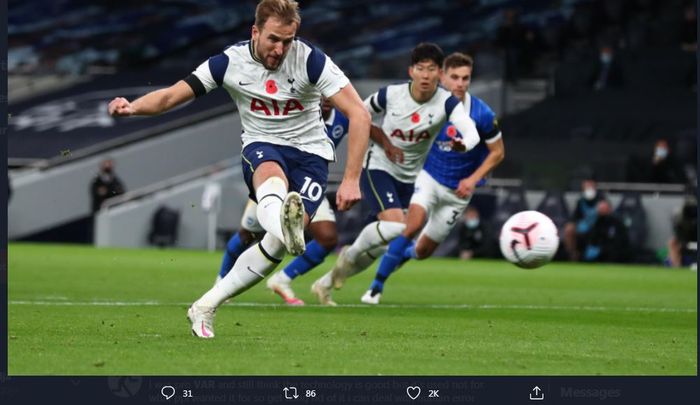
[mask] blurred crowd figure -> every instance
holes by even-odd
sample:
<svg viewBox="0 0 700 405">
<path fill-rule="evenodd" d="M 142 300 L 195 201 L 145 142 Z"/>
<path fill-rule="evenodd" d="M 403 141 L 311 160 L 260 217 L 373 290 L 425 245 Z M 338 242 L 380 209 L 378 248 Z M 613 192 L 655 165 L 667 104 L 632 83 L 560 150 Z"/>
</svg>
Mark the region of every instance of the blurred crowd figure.
<svg viewBox="0 0 700 405">
<path fill-rule="evenodd" d="M 599 47 L 599 58 L 593 78 L 594 78 L 592 86 L 595 91 L 622 87 L 624 83 L 623 72 L 621 67 L 616 57 L 615 47 L 611 44 L 606 42 Z"/>
<path fill-rule="evenodd" d="M 90 188 L 90 192 L 92 203 L 92 212 L 93 214 L 99 211 L 104 201 L 117 195 L 124 194 L 125 190 L 123 183 L 115 173 L 114 170 L 114 163 L 112 159 L 106 159 L 101 162 L 99 171 L 91 183 Z"/>
<path fill-rule="evenodd" d="M 583 250 L 585 249 L 598 216 L 598 203 L 604 198 L 597 188 L 596 181 L 591 178 L 582 180 L 581 185 L 581 196 L 576 203 L 575 209 L 569 222 L 566 223 L 564 228 L 563 243 L 569 260 L 576 261 L 581 260 Z"/>
<path fill-rule="evenodd" d="M 673 235 L 668 244 L 668 256 L 666 264 L 672 267 L 691 266 L 696 265 L 697 253 L 697 200 L 695 196 L 687 196 L 681 209 L 673 218 Z"/>
<path fill-rule="evenodd" d="M 611 203 L 604 198 L 599 200 L 596 206 L 596 217 L 591 229 L 586 235 L 584 242 L 585 246 L 583 250 L 582 260 L 588 262 L 625 262 L 629 260 L 629 237 L 626 225 L 613 213 Z"/>
<path fill-rule="evenodd" d="M 469 206 L 463 215 L 461 226 L 459 228 L 458 238 L 457 255 L 460 259 L 467 260 L 474 258 L 480 258 L 491 256 L 490 245 L 491 241 L 487 225 L 480 219 L 480 214 L 477 208 L 473 206 Z"/>
<path fill-rule="evenodd" d="M 680 183 L 684 184 L 688 181 L 684 169 L 671 148 L 669 141 L 664 138 L 660 138 L 655 141 L 653 148 L 650 154 L 644 157 L 633 156 L 629 159 L 627 168 L 626 181 L 631 182 L 664 183 Z"/>
</svg>

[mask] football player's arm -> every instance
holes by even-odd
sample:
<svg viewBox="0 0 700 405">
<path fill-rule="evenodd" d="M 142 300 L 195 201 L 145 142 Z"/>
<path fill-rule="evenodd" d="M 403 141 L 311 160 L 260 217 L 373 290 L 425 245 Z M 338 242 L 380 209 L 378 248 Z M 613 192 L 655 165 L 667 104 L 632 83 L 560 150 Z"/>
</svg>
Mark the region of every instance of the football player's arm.
<svg viewBox="0 0 700 405">
<path fill-rule="evenodd" d="M 169 87 L 153 91 L 131 102 L 122 97 L 115 97 L 109 104 L 109 115 L 116 116 L 149 115 L 156 115 L 167 111 L 179 105 L 191 100 L 195 97 L 195 93 L 190 84 L 186 83 L 183 79 Z"/>
<path fill-rule="evenodd" d="M 388 159 L 393 162 L 402 163 L 404 158 L 403 151 L 399 148 L 393 145 L 382 129 L 372 124 L 370 131 L 370 139 L 374 142 L 378 144 L 383 148 Z"/>
<path fill-rule="evenodd" d="M 492 170 L 503 160 L 505 155 L 503 139 L 499 136 L 495 141 L 486 143 L 489 152 L 486 158 L 473 174 L 466 178 L 461 180 L 456 191 L 456 195 L 461 198 L 466 198 L 474 192 L 477 183 Z"/>
<path fill-rule="evenodd" d="M 371 118 L 361 99 L 352 85 L 348 82 L 340 91 L 329 98 L 332 104 L 349 119 L 348 136 L 348 154 L 343 179 L 337 193 L 337 205 L 340 210 L 347 210 L 361 198 L 359 186 L 359 180 L 362 168 L 362 162 L 368 145 L 371 122 Z"/>
<path fill-rule="evenodd" d="M 461 142 L 464 146 L 465 150 L 470 150 L 478 144 L 480 140 L 474 121 L 468 115 L 462 103 L 458 103 L 452 110 L 450 114 L 449 119 L 463 137 Z"/>
</svg>

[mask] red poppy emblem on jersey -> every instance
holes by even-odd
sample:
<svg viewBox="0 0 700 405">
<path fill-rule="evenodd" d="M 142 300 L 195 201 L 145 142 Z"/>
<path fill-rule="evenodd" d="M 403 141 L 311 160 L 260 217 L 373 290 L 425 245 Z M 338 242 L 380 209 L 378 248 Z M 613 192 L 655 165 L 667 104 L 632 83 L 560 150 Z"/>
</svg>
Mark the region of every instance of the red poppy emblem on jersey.
<svg viewBox="0 0 700 405">
<path fill-rule="evenodd" d="M 457 135 L 457 131 L 455 127 L 453 125 L 449 125 L 446 131 L 447 136 L 451 138 L 453 138 Z"/>
<path fill-rule="evenodd" d="M 414 123 L 418 123 L 420 120 L 420 115 L 417 113 L 413 113 L 411 117 L 411 121 Z"/>
<path fill-rule="evenodd" d="M 275 94 L 278 90 L 276 83 L 274 80 L 271 79 L 266 82 L 266 92 L 269 94 Z"/>
</svg>

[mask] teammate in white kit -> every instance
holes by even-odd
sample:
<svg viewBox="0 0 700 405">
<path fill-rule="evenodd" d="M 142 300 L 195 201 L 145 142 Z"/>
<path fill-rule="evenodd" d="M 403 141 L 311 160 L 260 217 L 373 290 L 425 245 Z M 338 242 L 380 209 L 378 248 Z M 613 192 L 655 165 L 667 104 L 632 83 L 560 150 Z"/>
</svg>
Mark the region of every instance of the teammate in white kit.
<svg viewBox="0 0 700 405">
<path fill-rule="evenodd" d="M 214 338 L 213 320 L 216 309 L 226 300 L 241 293 L 260 281 L 278 265 L 284 256 L 285 248 L 294 255 L 303 254 L 305 247 L 303 229 L 323 199 L 327 185 L 328 161 L 335 160 L 335 152 L 319 113 L 321 96 L 327 97 L 349 120 L 349 147 L 345 173 L 335 199 L 340 210 L 348 209 L 361 198 L 359 183 L 362 161 L 367 146 L 370 118 L 357 93 L 341 70 L 318 48 L 295 36 L 300 23 L 297 2 L 292 0 L 263 0 L 258 3 L 251 39 L 234 45 L 200 65 L 190 76 L 170 87 L 152 92 L 130 103 L 125 98 L 116 98 L 109 105 L 110 114 L 121 116 L 158 114 L 219 87 L 225 88 L 235 103 L 241 117 L 243 149 L 242 154 L 244 176 L 252 199 L 258 202 L 257 217 L 266 234 L 261 241 L 241 254 L 230 272 L 191 306 L 188 312 L 193 334 L 202 338 Z"/>
<path fill-rule="evenodd" d="M 413 48 L 409 73 L 412 80 L 407 83 L 387 86 L 366 99 L 364 103 L 375 119 L 381 118 L 381 127 L 373 125 L 371 131 L 372 143 L 366 155 L 361 181 L 362 190 L 371 211 L 379 220 L 366 226 L 352 245 L 344 247 L 333 269 L 314 283 L 311 288 L 322 304 L 335 305 L 330 294 L 332 286 L 339 289 L 347 278 L 362 271 L 380 255 L 390 241 L 401 234 L 405 227 L 404 209 L 408 208 L 409 199 L 413 193 L 413 185 L 435 137 L 447 121 L 451 121 L 463 136 L 457 143 L 466 151 L 478 144 L 479 137 L 473 121 L 469 117 L 460 101 L 438 85 L 444 54 L 436 44 L 422 43 Z"/>
<path fill-rule="evenodd" d="M 461 135 L 452 123 L 447 123 L 440 132 L 432 146 L 422 170 L 416 179 L 415 190 L 410 203 L 405 231 L 389 244 L 387 252 L 382 257 L 374 280 L 369 289 L 360 300 L 368 304 L 378 304 L 387 279 L 401 264 L 410 259 L 424 259 L 431 256 L 437 247 L 449 234 L 468 205 L 477 186 L 485 184 L 485 176 L 503 160 L 505 153 L 502 135 L 494 113 L 486 103 L 467 92 L 470 84 L 473 65 L 473 58 L 461 53 L 454 53 L 445 58 L 443 75 L 441 81 L 443 86 L 462 101 L 471 118 L 475 121 L 481 140 L 475 148 L 467 152 L 454 148 Z M 413 244 L 412 239 L 420 232 L 417 241 Z"/>
</svg>

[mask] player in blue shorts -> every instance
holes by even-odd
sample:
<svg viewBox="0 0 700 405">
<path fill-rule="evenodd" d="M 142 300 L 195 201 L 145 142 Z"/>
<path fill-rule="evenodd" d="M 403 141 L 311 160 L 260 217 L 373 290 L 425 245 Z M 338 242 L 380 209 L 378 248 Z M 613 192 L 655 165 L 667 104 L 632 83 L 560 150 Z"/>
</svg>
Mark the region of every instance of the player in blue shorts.
<svg viewBox="0 0 700 405">
<path fill-rule="evenodd" d="M 461 100 L 477 128 L 480 138 L 479 144 L 471 151 L 464 151 L 460 141 L 462 135 L 450 121 L 443 127 L 432 146 L 422 170 L 416 180 L 415 192 L 411 198 L 406 227 L 402 234 L 391 242 L 386 253 L 381 259 L 374 281 L 361 299 L 363 303 L 378 304 L 387 278 L 405 261 L 411 259 L 424 259 L 431 256 L 437 247 L 448 235 L 466 208 L 476 187 L 485 185 L 487 175 L 503 160 L 505 154 L 502 136 L 494 113 L 488 105 L 480 99 L 468 93 L 474 63 L 470 56 L 460 53 L 453 53 L 445 59 L 441 82 L 444 87 Z M 418 235 L 417 242 L 412 240 Z"/>
<path fill-rule="evenodd" d="M 267 278 L 266 286 L 280 296 L 287 304 L 295 306 L 304 305 L 303 301 L 296 296 L 291 286 L 291 280 L 306 273 L 323 262 L 327 255 L 337 246 L 337 232 L 335 215 L 327 198 L 324 198 L 309 225 L 309 230 L 315 239 L 306 245 L 306 249 L 304 253 L 293 260 L 282 270 Z M 216 282 L 224 277 L 232 267 L 237 257 L 265 231 L 260 227 L 256 214 L 256 204 L 249 200 L 241 220 L 241 229 L 228 242 Z M 321 106 L 322 117 L 325 123 L 328 136 L 337 148 L 347 133 L 348 129 L 348 120 L 341 112 L 333 108 L 328 100 L 324 99 Z"/>
<path fill-rule="evenodd" d="M 412 50 L 409 74 L 412 80 L 408 82 L 384 87 L 365 100 L 366 107 L 378 121 L 377 125 L 373 125 L 370 132 L 372 142 L 366 155 L 361 181 L 364 200 L 379 220 L 366 225 L 352 245 L 343 248 L 332 270 L 314 283 L 311 288 L 322 304 L 335 305 L 330 294 L 332 287 L 340 288 L 346 279 L 364 270 L 386 248 L 386 244 L 401 234 L 405 227 L 404 212 L 414 191 L 414 183 L 433 141 L 448 120 L 465 135 L 453 141 L 466 150 L 473 148 L 480 140 L 473 121 L 469 117 L 462 103 L 448 91 L 438 86 L 444 55 L 438 45 L 430 43 L 420 43 Z"/>
<path fill-rule="evenodd" d="M 156 115 L 222 86 L 237 105 L 243 128 L 241 136 L 243 142 L 242 159 L 244 176 L 252 199 L 257 202 L 257 217 L 266 234 L 260 241 L 239 256 L 230 272 L 191 306 L 188 311 L 192 334 L 202 338 L 214 338 L 213 321 L 216 309 L 226 300 L 241 293 L 260 281 L 280 263 L 286 250 L 295 255 L 303 254 L 305 249 L 303 230 L 323 200 L 327 183 L 328 162 L 336 160 L 334 146 L 328 137 L 319 113 L 321 96 L 325 97 L 349 119 L 349 148 L 344 176 L 336 195 L 338 209 L 347 210 L 361 198 L 359 180 L 363 156 L 367 147 L 370 118 L 359 96 L 343 72 L 320 49 L 295 35 L 301 22 L 297 2 L 292 0 L 261 0 L 257 6 L 250 40 L 237 43 L 202 64 L 188 77 L 167 88 L 148 93 L 132 102 L 120 97 L 110 101 L 109 112 L 115 116 Z"/>
</svg>

